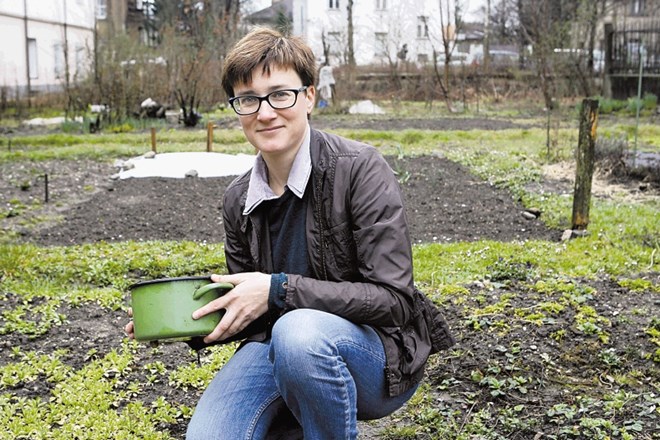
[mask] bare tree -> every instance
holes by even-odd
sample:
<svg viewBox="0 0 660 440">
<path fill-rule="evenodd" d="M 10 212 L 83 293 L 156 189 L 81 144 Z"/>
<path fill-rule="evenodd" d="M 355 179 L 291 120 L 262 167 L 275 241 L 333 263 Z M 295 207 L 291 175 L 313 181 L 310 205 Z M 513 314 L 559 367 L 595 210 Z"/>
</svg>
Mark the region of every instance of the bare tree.
<svg viewBox="0 0 660 440">
<path fill-rule="evenodd" d="M 90 82 L 83 82 L 75 92 L 81 103 L 88 104 L 103 104 L 108 105 L 107 122 L 115 122 L 124 120 L 137 112 L 139 102 L 147 97 L 151 97 L 156 100 L 166 101 L 169 91 L 167 85 L 165 68 L 163 64 L 154 62 L 156 55 L 126 34 L 121 34 L 98 43 L 94 57 L 96 61 L 95 77 L 90 78 Z"/>
<path fill-rule="evenodd" d="M 487 73 L 489 69 L 490 59 L 490 53 L 491 31 L 491 0 L 487 0 L 484 28 L 484 33 L 483 56 L 483 68 Z"/>
<path fill-rule="evenodd" d="M 568 38 L 569 22 L 570 11 L 561 0 L 536 0 L 526 1 L 518 0 L 518 14 L 520 21 L 520 32 L 523 40 L 532 47 L 532 57 L 539 80 L 546 108 L 551 111 L 556 106 L 556 85 L 554 81 L 554 71 L 553 58 L 554 48 L 561 47 Z"/>
<path fill-rule="evenodd" d="M 175 2 L 168 0 L 145 0 L 144 28 L 148 31 L 147 45 L 140 44 L 135 38 L 127 35 L 119 35 L 96 43 L 94 57 L 96 65 L 94 82 L 84 101 L 108 104 L 110 111 L 109 116 L 110 120 L 120 120 L 138 113 L 140 102 L 149 97 L 163 104 L 175 102 L 181 110 L 183 123 L 188 126 L 195 126 L 200 119 L 199 108 L 205 103 L 214 103 L 225 97 L 218 86 L 223 56 L 239 35 L 238 24 L 241 4 L 241 0 L 182 0 Z"/>
<path fill-rule="evenodd" d="M 463 19 L 463 8 L 460 0 L 439 0 L 440 45 L 442 45 L 444 56 L 443 64 L 444 68 L 441 76 L 438 66 L 438 52 L 433 45 L 433 63 L 436 80 L 441 90 L 443 98 L 449 110 L 453 112 L 449 96 L 449 91 L 450 83 L 449 78 L 452 55 L 457 42 L 456 37 L 463 28 L 464 24 Z"/>
<path fill-rule="evenodd" d="M 199 108 L 203 98 L 210 98 L 209 90 L 217 83 L 220 70 L 219 62 L 222 56 L 237 37 L 240 6 L 239 0 L 210 0 L 198 1 L 186 0 L 179 2 L 175 17 L 167 0 L 159 0 L 156 4 L 161 6 L 167 13 L 164 18 L 172 21 L 168 23 L 164 21 L 160 24 L 161 34 L 168 37 L 162 40 L 161 47 L 167 54 L 170 87 L 181 110 L 185 126 L 195 126 L 200 120 Z"/>
<path fill-rule="evenodd" d="M 348 59 L 348 63 L 352 70 L 356 65 L 355 55 L 354 48 L 354 34 L 353 11 L 353 6 L 354 0 L 348 0 L 347 5 L 347 31 Z"/>
</svg>

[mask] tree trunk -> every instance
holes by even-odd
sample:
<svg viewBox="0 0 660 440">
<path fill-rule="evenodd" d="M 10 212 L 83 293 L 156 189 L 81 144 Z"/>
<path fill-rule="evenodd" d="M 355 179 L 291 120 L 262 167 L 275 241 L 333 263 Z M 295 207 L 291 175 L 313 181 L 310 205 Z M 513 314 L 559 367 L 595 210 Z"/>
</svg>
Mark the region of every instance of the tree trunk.
<svg viewBox="0 0 660 440">
<path fill-rule="evenodd" d="M 356 66 L 356 63 L 354 49 L 354 40 L 353 9 L 353 0 L 348 0 L 347 11 L 348 21 L 347 26 L 347 30 L 348 62 L 349 66 L 352 68 Z"/>
</svg>

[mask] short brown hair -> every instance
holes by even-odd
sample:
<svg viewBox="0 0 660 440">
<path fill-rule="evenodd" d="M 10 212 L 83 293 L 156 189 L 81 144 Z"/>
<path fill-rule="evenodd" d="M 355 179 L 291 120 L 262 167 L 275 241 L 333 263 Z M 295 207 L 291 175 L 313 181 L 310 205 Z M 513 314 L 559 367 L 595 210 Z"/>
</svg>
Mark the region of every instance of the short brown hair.
<svg viewBox="0 0 660 440">
<path fill-rule="evenodd" d="M 304 86 L 315 85 L 317 77 L 316 61 L 312 50 L 300 37 L 286 36 L 275 30 L 268 28 L 259 27 L 250 32 L 240 40 L 236 44 L 226 57 L 221 82 L 223 88 L 229 97 L 234 97 L 234 86 L 238 84 L 248 84 L 251 80 L 254 69 L 261 65 L 264 73 L 269 73 L 273 66 L 283 68 L 292 68 L 300 77 Z"/>
</svg>

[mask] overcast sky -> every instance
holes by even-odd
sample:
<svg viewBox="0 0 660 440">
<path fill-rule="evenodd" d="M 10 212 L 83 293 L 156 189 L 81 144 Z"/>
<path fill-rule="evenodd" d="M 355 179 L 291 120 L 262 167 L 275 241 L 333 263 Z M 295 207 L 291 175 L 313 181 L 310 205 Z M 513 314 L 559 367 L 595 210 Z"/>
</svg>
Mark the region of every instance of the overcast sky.
<svg viewBox="0 0 660 440">
<path fill-rule="evenodd" d="M 485 16 L 485 12 L 487 0 L 467 0 L 465 3 L 466 14 L 465 21 L 483 21 Z M 491 3 L 491 9 L 493 6 L 494 0 Z"/>
</svg>

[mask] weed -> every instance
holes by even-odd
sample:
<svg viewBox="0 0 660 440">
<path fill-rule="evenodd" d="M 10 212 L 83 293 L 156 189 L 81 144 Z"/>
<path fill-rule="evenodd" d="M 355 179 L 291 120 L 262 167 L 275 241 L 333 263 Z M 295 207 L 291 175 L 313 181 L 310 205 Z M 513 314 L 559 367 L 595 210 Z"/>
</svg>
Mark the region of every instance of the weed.
<svg viewBox="0 0 660 440">
<path fill-rule="evenodd" d="M 400 145 L 397 146 L 399 152 L 395 161 L 394 166 L 394 173 L 397 177 L 400 184 L 405 184 L 412 177 L 411 173 L 402 166 L 401 162 L 404 157 L 404 152 Z"/>
<path fill-rule="evenodd" d="M 496 262 L 486 268 L 489 272 L 489 278 L 493 281 L 527 281 L 532 275 L 532 264 L 529 262 L 525 262 L 507 261 L 503 258 L 499 258 Z"/>
<path fill-rule="evenodd" d="M 640 278 L 631 279 L 627 278 L 620 278 L 615 281 L 621 286 L 628 289 L 633 292 L 637 293 L 646 292 L 653 292 L 660 293 L 660 284 L 655 284 L 651 281 L 646 279 Z"/>
<path fill-rule="evenodd" d="M 229 344 L 225 345 L 210 347 L 201 367 L 193 363 L 186 365 L 182 365 L 169 375 L 169 384 L 185 390 L 189 388 L 200 389 L 204 389 L 215 375 L 218 370 L 231 356 L 236 348 L 237 344 Z"/>
<path fill-rule="evenodd" d="M 616 352 L 614 348 L 603 349 L 599 354 L 599 358 L 604 365 L 608 371 L 617 370 L 622 367 L 623 363 L 622 359 Z"/>
</svg>

